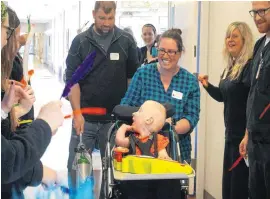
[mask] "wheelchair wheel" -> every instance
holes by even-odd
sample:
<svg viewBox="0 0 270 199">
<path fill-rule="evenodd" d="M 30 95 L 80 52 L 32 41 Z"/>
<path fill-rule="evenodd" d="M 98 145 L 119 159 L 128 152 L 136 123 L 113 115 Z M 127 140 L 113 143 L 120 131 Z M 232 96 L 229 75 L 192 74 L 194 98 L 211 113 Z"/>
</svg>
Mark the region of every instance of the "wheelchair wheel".
<svg viewBox="0 0 270 199">
<path fill-rule="evenodd" d="M 181 199 L 188 199 L 188 191 L 186 189 L 182 189 L 181 192 Z"/>
</svg>

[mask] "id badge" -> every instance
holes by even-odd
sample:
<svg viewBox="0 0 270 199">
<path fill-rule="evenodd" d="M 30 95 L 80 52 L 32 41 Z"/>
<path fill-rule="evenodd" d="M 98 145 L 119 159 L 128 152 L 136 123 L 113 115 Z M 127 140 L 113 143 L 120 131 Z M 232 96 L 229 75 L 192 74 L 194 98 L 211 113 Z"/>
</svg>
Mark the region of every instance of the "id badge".
<svg viewBox="0 0 270 199">
<path fill-rule="evenodd" d="M 119 60 L 120 56 L 119 57 L 119 53 L 110 53 L 110 60 Z"/>
<path fill-rule="evenodd" d="M 180 100 L 182 100 L 183 96 L 183 93 L 173 90 L 172 95 L 173 98 Z"/>
</svg>

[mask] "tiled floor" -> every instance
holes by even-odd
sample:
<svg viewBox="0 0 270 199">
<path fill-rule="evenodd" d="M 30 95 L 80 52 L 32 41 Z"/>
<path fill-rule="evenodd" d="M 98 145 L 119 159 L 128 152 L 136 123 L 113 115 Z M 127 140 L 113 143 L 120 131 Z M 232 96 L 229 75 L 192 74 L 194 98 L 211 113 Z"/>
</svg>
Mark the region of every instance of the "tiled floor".
<svg viewBox="0 0 270 199">
<path fill-rule="evenodd" d="M 66 171 L 67 171 L 66 167 L 68 155 L 68 148 L 71 131 L 71 119 L 67 119 L 64 123 L 62 127 L 60 127 L 56 135 L 52 137 L 51 142 L 41 160 L 43 164 L 57 171 L 61 179 L 61 183 L 64 185 L 67 185 Z M 36 101 L 34 105 L 36 117 L 42 105 L 43 105 L 52 100 L 57 100 L 60 98 L 64 85 L 59 82 L 57 78 L 52 75 L 43 65 L 32 59 L 34 64 L 33 63 L 35 72 L 31 80 L 33 89 L 34 89 L 36 97 Z M 40 187 L 34 188 L 27 188 L 25 191 L 25 198 L 30 199 L 36 198 L 36 193 L 44 188 Z M 71 107 L 68 101 L 62 100 L 64 105 L 62 109 L 64 113 L 71 113 Z M 51 197 L 45 197 L 45 195 L 41 198 L 60 198 L 58 197 L 54 197 L 52 193 Z"/>
<path fill-rule="evenodd" d="M 71 119 L 65 119 L 63 126 L 59 128 L 57 134 L 53 136 L 50 144 L 41 159 L 42 163 L 47 166 L 57 171 L 58 176 L 60 180 L 61 185 L 67 186 L 67 164 L 69 147 L 69 143 L 71 132 Z M 35 111 L 35 116 L 37 116 L 41 107 L 50 101 L 55 100 L 59 100 L 63 90 L 64 86 L 55 76 L 50 73 L 46 67 L 38 62 L 31 56 L 29 63 L 31 63 L 30 68 L 34 68 L 35 72 L 31 80 L 32 86 L 35 92 L 36 100 L 34 105 Z M 37 187 L 30 187 L 26 189 L 24 193 L 26 199 L 64 199 L 69 197 L 62 195 L 60 189 L 53 192 L 44 191 L 43 186 Z M 64 114 L 70 114 L 72 110 L 69 101 L 62 99 L 63 105 L 62 110 Z M 100 167 L 99 163 L 94 162 L 94 167 Z"/>
<path fill-rule="evenodd" d="M 45 68 L 40 65 L 40 67 L 36 67 L 35 71 L 35 75 L 33 77 L 32 82 L 32 86 L 35 92 L 36 97 L 35 110 L 35 114 L 37 115 L 39 111 L 42 106 L 50 101 L 55 100 L 59 100 L 63 90 L 63 85 Z M 66 163 L 68 156 L 68 146 L 70 137 L 71 129 L 71 118 L 64 121 L 63 126 L 59 128 L 57 134 L 53 137 L 51 142 L 45 153 L 41 159 L 44 164 L 57 170 L 66 170 Z M 71 113 L 71 108 L 70 103 L 66 100 L 62 99 L 63 103 L 62 109 L 64 113 Z"/>
</svg>

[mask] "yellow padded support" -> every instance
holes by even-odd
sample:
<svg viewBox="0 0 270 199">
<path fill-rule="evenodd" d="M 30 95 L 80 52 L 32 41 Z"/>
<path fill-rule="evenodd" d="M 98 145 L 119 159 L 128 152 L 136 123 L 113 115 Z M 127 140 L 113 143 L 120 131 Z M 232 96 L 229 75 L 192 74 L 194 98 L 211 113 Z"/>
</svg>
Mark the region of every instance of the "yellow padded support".
<svg viewBox="0 0 270 199">
<path fill-rule="evenodd" d="M 182 164 L 178 162 L 169 160 L 166 160 L 149 157 L 128 155 L 122 159 L 122 163 L 120 168 L 117 164 L 118 169 L 116 169 L 121 171 L 121 172 L 137 174 L 156 174 L 175 173 L 183 173 L 188 175 L 193 173 L 193 170 L 191 166 L 187 164 Z M 114 161 L 115 165 L 116 161 Z"/>
</svg>

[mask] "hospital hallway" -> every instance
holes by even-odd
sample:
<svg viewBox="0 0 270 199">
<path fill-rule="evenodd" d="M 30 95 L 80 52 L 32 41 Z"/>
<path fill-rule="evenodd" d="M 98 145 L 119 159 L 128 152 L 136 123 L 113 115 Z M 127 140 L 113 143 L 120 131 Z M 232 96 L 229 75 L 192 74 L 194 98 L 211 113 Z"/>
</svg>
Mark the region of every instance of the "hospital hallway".
<svg viewBox="0 0 270 199">
<path fill-rule="evenodd" d="M 224 69 L 228 66 L 227 59 L 224 59 L 224 44 L 227 26 L 233 22 L 246 22 L 252 33 L 253 41 L 257 41 L 261 36 L 249 12 L 252 8 L 251 2 L 244 1 L 141 1 L 125 0 L 116 2 L 116 7 L 113 19 L 115 26 L 120 29 L 121 37 L 126 34 L 122 30 L 132 33 L 137 49 L 141 56 L 141 61 L 145 60 L 142 55 L 144 53 L 146 57 L 153 52 L 157 56 L 160 51 L 157 40 L 165 31 L 173 29 L 181 29 L 181 42 L 183 53 L 179 53 L 179 59 L 175 60 L 176 66 L 186 70 L 193 75 L 204 75 L 208 77 L 211 84 L 218 88 Z M 19 19 L 20 36 L 28 34 L 28 42 L 26 46 L 21 47 L 19 51 L 20 55 L 29 54 L 29 63 L 24 65 L 24 72 L 34 68 L 34 74 L 30 80 L 36 96 L 34 107 L 36 116 L 42 106 L 52 100 L 59 100 L 64 87 L 64 73 L 67 67 L 66 60 L 70 51 L 73 56 L 69 61 L 69 68 L 84 60 L 82 55 L 92 51 L 92 46 L 99 46 L 85 35 L 91 34 L 93 25 L 97 20 L 93 14 L 96 1 L 68 1 L 64 3 L 60 1 L 37 1 L 29 3 L 16 0 L 9 0 L 4 2 L 16 12 Z M 196 111 L 189 116 L 197 120 L 190 133 L 190 144 L 187 149 L 182 150 L 190 152 L 191 166 L 194 171 L 189 177 L 189 182 L 186 186 L 190 195 L 189 199 L 222 199 L 222 189 L 224 166 L 225 136 L 224 111 L 224 104 L 213 99 L 199 81 L 194 78 L 194 85 L 198 83 L 201 97 L 196 96 Z M 67 164 L 72 123 L 72 119 L 66 119 L 53 138 L 41 160 L 43 164 L 57 171 L 62 185 L 67 187 Z M 65 195 L 60 195 L 60 190 L 52 192 L 45 191 L 42 186 L 28 187 L 25 191 L 25 199 L 48 199 L 69 198 Z M 129 61 L 129 56 L 134 58 L 134 53 L 126 53 L 120 56 L 118 50 L 108 46 L 108 53 L 106 57 L 116 61 L 120 59 L 122 65 L 123 57 L 127 57 L 125 72 L 129 72 L 132 65 Z M 72 111 L 69 101 L 62 98 L 63 104 L 62 112 L 69 115 Z M 102 75 L 119 75 L 122 70 L 113 73 L 114 69 L 109 65 L 104 71 L 100 70 Z M 106 83 L 106 77 L 97 75 L 97 85 L 111 88 Z M 97 174 L 100 170 L 100 164 L 99 153 L 95 153 L 95 169 Z M 151 50 L 146 52 L 147 46 L 151 46 L 147 43 L 147 35 L 152 35 L 153 44 Z M 189 94 L 184 94 L 179 90 L 179 100 L 189 99 Z M 99 90 L 99 86 L 93 85 L 91 94 L 95 95 Z M 101 100 L 110 99 L 111 95 L 105 98 L 102 93 Z M 176 55 L 179 51 L 171 51 L 172 56 Z M 143 31 L 146 26 L 149 33 Z M 115 39 L 110 45 L 117 43 Z M 83 97 L 87 98 L 88 92 Z M 125 48 L 120 45 L 124 52 Z M 119 90 L 117 88 L 109 90 Z M 98 88 L 97 92 L 93 88 Z"/>
<path fill-rule="evenodd" d="M 31 84 L 34 90 L 36 98 L 36 102 L 34 104 L 35 117 L 38 115 L 39 111 L 42 106 L 50 101 L 55 100 L 59 100 L 63 90 L 64 84 L 59 81 L 56 76 L 52 74 L 44 64 L 41 64 L 33 55 L 29 57 L 29 67 L 34 69 L 34 74 L 31 79 Z M 61 179 L 63 185 L 67 186 L 67 167 L 66 167 L 68 156 L 68 148 L 71 132 L 71 126 L 72 124 L 71 119 L 66 119 L 63 124 L 58 130 L 55 136 L 52 137 L 51 142 L 41 159 L 42 163 L 46 166 L 51 168 L 57 171 Z M 30 187 L 25 190 L 25 198 L 30 199 L 35 199 L 37 195 L 43 192 L 43 187 L 39 186 L 34 188 Z M 62 109 L 64 113 L 71 113 L 71 108 L 70 103 L 66 100 L 62 99 L 63 103 Z M 51 197 L 53 199 L 53 193 Z M 42 193 L 45 194 L 46 192 Z"/>
</svg>

